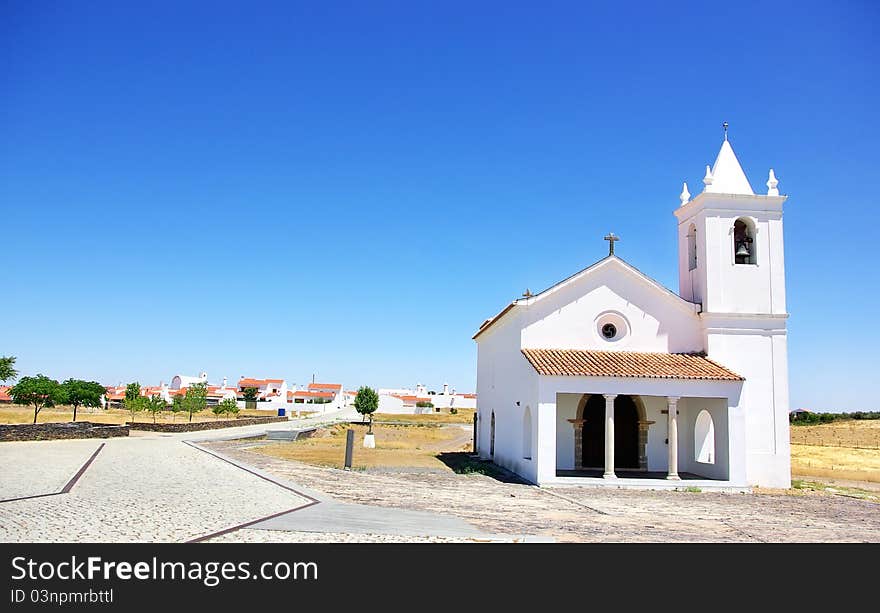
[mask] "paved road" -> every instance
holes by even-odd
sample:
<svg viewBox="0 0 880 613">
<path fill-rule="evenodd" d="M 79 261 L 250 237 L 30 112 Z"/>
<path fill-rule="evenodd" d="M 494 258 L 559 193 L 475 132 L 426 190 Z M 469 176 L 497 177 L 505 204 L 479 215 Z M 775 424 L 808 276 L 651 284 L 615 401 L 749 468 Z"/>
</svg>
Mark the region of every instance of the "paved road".
<svg viewBox="0 0 880 613">
<path fill-rule="evenodd" d="M 199 443 L 262 434 L 268 429 L 293 429 L 355 417 L 352 409 L 283 423 L 181 434 L 137 433 L 128 438 L 0 443 L 0 465 L 6 467 L 0 474 L 0 542 L 155 542 L 199 539 L 269 517 L 282 516 L 217 538 L 224 540 L 297 540 L 293 534 L 338 533 L 379 534 L 378 540 L 461 539 L 487 536 L 460 519 L 435 513 L 399 511 L 365 506 L 359 508 L 337 503 L 321 492 L 307 489 L 234 461 L 229 461 L 202 447 Z M 93 456 L 92 461 L 72 486 L 72 479 Z M 283 515 L 296 508 L 305 510 Z"/>
</svg>

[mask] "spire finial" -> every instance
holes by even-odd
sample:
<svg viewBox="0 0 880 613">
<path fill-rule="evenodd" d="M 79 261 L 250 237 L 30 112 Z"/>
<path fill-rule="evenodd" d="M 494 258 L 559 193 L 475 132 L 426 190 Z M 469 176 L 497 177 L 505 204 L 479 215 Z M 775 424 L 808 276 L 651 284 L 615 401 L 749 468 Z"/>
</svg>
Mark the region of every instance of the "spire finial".
<svg viewBox="0 0 880 613">
<path fill-rule="evenodd" d="M 728 130 L 729 124 L 725 120 L 722 124 L 722 126 L 724 134 L 724 141 L 728 141 Z"/>
<path fill-rule="evenodd" d="M 705 188 L 709 188 L 713 182 L 713 178 L 711 170 L 709 165 L 707 165 L 705 175 L 703 181 Z"/>
<path fill-rule="evenodd" d="M 771 168 L 769 172 L 769 177 L 766 183 L 768 189 L 767 196 L 779 196 L 778 181 L 776 177 L 773 169 Z"/>
<path fill-rule="evenodd" d="M 616 236 L 613 232 L 611 232 L 603 238 L 609 242 L 609 255 L 614 255 L 614 243 L 620 240 L 620 238 Z"/>
<path fill-rule="evenodd" d="M 528 298 L 532 297 L 533 295 L 530 291 L 530 290 L 528 287 L 522 295 L 523 297 Z"/>
<path fill-rule="evenodd" d="M 683 189 L 680 195 L 681 206 L 684 206 L 688 202 L 690 198 L 690 194 L 688 190 L 687 182 L 683 182 Z"/>
</svg>

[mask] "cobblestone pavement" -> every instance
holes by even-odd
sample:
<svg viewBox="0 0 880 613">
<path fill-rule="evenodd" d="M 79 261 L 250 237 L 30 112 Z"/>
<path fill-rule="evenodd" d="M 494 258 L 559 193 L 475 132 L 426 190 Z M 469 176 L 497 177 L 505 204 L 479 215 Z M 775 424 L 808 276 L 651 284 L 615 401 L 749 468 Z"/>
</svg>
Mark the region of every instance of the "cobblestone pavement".
<svg viewBox="0 0 880 613">
<path fill-rule="evenodd" d="M 282 532 L 271 530 L 244 529 L 210 539 L 209 543 L 217 542 L 278 543 L 391 543 L 396 542 L 419 543 L 437 543 L 482 542 L 478 539 L 446 537 L 438 536 L 422 537 L 382 534 L 356 534 L 327 532 L 323 533 L 288 531 Z"/>
<path fill-rule="evenodd" d="M 10 498 L 7 492 L 37 491 L 69 479 L 82 463 L 103 441 L 107 444 L 68 494 L 0 503 L 0 542 L 147 542 L 188 540 L 306 504 L 305 498 L 184 444 L 181 436 L 142 436 L 142 437 L 81 441 L 43 441 L 0 445 L 0 462 L 4 467 L 4 478 L 0 485 L 0 499 Z M 40 467 L 52 467 L 46 477 L 39 477 Z M 37 479 L 32 486 L 27 480 L 36 475 Z"/>
<path fill-rule="evenodd" d="M 0 500 L 55 493 L 60 491 L 104 441 L 92 439 L 78 439 L 63 441 L 46 441 L 38 444 L 42 451 L 34 456 L 34 461 L 20 462 L 19 458 L 31 457 L 36 446 L 30 442 L 5 442 L 0 445 L 0 463 L 4 468 L 0 473 Z"/>
<path fill-rule="evenodd" d="M 512 539 L 531 535 L 563 541 L 718 542 L 748 541 L 797 542 L 880 541 L 880 504 L 817 492 L 789 492 L 733 493 L 618 490 L 591 488 L 543 488 L 512 482 L 503 482 L 481 474 L 462 475 L 432 472 L 390 472 L 376 473 L 337 470 L 277 459 L 247 451 L 248 444 L 241 442 L 209 443 L 211 448 L 297 484 L 322 491 L 337 501 L 442 513 L 459 517 L 487 533 L 511 535 Z"/>
</svg>

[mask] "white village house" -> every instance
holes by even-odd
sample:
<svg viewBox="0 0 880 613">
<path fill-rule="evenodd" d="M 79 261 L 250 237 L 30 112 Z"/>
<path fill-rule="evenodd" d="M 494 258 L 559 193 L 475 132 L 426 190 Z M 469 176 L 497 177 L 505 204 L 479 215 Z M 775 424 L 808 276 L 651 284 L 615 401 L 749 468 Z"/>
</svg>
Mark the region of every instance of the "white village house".
<svg viewBox="0 0 880 613">
<path fill-rule="evenodd" d="M 478 346 L 478 454 L 536 483 L 655 487 L 743 488 L 753 486 L 790 487 L 789 410 L 782 208 L 787 197 L 779 195 L 775 175 L 770 169 L 767 194 L 755 195 L 726 137 L 712 169 L 706 169 L 703 192 L 691 200 L 685 183 L 677 210 L 679 289 L 676 295 L 614 254 L 614 234 L 608 235 L 610 255 L 537 295 L 526 294 L 483 323 L 474 337 Z"/>
</svg>

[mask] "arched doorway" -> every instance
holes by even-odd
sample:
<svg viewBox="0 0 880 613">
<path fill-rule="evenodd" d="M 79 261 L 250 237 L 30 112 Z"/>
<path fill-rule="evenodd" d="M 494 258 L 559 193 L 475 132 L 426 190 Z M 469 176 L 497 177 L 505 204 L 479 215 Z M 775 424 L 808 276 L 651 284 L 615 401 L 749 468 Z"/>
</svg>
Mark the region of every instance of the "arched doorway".
<svg viewBox="0 0 880 613">
<path fill-rule="evenodd" d="M 615 469 L 646 469 L 643 460 L 645 456 L 644 446 L 646 437 L 640 436 L 640 424 L 645 423 L 640 417 L 640 410 L 635 399 L 627 395 L 618 395 L 614 402 L 614 413 Z M 600 394 L 593 394 L 586 398 L 578 417 L 582 422 L 582 441 L 581 448 L 582 456 L 577 464 L 585 469 L 603 469 L 605 461 L 605 397 Z"/>
</svg>

